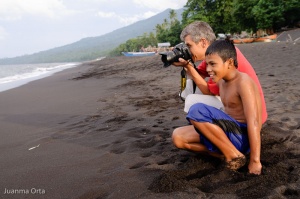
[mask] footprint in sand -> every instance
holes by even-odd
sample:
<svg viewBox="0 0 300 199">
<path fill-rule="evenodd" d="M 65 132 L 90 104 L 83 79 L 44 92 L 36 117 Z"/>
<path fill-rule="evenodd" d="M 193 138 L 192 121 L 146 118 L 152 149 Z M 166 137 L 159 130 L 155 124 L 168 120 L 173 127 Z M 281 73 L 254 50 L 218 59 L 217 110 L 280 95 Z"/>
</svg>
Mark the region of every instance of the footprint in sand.
<svg viewBox="0 0 300 199">
<path fill-rule="evenodd" d="M 149 163 L 145 162 L 140 162 L 136 164 L 135 164 L 128 169 L 137 169 L 142 167 L 145 166 L 149 165 Z"/>
<path fill-rule="evenodd" d="M 150 152 L 144 152 L 140 154 L 140 157 L 145 158 L 149 157 L 153 154 Z"/>
<path fill-rule="evenodd" d="M 113 147 L 113 149 L 109 152 L 116 154 L 121 154 L 125 152 L 127 148 L 126 146 L 119 146 L 117 147 Z"/>
</svg>

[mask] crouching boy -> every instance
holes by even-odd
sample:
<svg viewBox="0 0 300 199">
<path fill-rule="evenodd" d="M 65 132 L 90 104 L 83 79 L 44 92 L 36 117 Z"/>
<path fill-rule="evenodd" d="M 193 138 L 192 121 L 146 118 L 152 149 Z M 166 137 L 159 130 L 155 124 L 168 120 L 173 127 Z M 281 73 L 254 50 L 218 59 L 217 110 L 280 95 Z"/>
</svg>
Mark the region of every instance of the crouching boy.
<svg viewBox="0 0 300 199">
<path fill-rule="evenodd" d="M 261 175 L 262 165 L 260 161 L 261 145 L 261 140 L 260 133 L 262 125 L 262 106 L 259 91 L 255 83 L 248 75 L 237 70 L 237 64 L 236 51 L 234 46 L 229 40 L 217 40 L 210 45 L 206 51 L 205 58 L 207 65 L 207 71 L 214 82 L 217 82 L 220 89 L 220 96 L 224 107 L 224 111 L 218 109 L 208 105 L 200 103 L 194 104 L 190 109 L 187 115 L 187 119 L 194 127 L 199 134 L 201 152 L 215 156 L 224 158 L 225 164 L 228 169 L 236 170 L 245 165 L 246 161 L 245 154 L 250 153 L 250 158 L 248 167 L 249 173 Z"/>
</svg>

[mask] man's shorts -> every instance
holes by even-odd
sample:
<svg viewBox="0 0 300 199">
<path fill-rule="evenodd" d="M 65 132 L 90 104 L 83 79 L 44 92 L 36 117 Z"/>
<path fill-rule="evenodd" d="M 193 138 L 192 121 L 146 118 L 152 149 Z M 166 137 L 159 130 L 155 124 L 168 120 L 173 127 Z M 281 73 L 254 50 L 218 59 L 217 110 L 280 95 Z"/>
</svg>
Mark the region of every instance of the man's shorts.
<svg viewBox="0 0 300 199">
<path fill-rule="evenodd" d="M 192 105 L 186 117 L 188 121 L 192 120 L 198 122 L 208 122 L 214 124 L 218 126 L 222 129 L 229 139 L 238 150 L 243 153 L 247 153 L 250 151 L 250 147 L 249 142 L 247 130 L 247 124 L 238 122 L 224 112 L 214 107 L 201 103 L 196 104 Z M 195 130 L 199 133 L 200 137 L 200 143 L 204 144 L 208 149 L 209 151 L 216 152 L 220 152 L 220 150 L 205 137 L 199 130 L 195 128 Z"/>
</svg>

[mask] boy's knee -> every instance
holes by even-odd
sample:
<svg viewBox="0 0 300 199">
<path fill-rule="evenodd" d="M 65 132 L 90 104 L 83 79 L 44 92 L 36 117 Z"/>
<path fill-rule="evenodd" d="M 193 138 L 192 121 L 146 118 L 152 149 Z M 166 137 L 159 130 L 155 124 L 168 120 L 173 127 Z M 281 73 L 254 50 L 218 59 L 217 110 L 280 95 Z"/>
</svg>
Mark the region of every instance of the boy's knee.
<svg viewBox="0 0 300 199">
<path fill-rule="evenodd" d="M 184 143 L 182 139 L 181 132 L 178 128 L 174 130 L 172 134 L 172 141 L 174 145 L 178 148 L 184 148 Z"/>
</svg>

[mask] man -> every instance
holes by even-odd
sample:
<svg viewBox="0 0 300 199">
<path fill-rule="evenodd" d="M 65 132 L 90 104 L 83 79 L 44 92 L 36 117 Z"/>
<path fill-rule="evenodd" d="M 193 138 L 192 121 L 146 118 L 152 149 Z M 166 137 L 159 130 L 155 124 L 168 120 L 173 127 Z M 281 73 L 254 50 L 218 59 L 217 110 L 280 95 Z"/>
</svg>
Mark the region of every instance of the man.
<svg viewBox="0 0 300 199">
<path fill-rule="evenodd" d="M 185 60 L 180 58 L 178 62 L 172 64 L 176 66 L 184 66 L 188 74 L 196 84 L 200 94 L 192 94 L 188 95 L 185 101 L 185 111 L 188 112 L 189 108 L 195 103 L 202 103 L 210 105 L 222 110 L 224 109 L 223 104 L 220 99 L 218 86 L 213 82 L 211 78 L 207 81 L 203 78 L 210 77 L 206 71 L 206 62 L 204 61 L 200 64 L 197 71 L 192 64 Z M 205 53 L 210 44 L 215 41 L 216 37 L 211 27 L 206 22 L 196 21 L 185 27 L 181 34 L 181 38 L 189 48 L 193 56 L 194 62 L 205 60 Z M 190 150 L 196 152 L 203 152 L 203 147 L 199 141 L 199 136 L 193 125 L 190 125 L 177 128 L 173 131 L 172 139 L 175 146 L 182 149 Z M 253 79 L 258 88 L 262 104 L 262 123 L 266 122 L 267 116 L 266 107 L 264 97 L 260 83 L 252 66 L 237 48 L 236 49 L 238 66 L 238 70 L 247 74 Z M 215 153 L 210 155 L 216 155 Z"/>
</svg>

